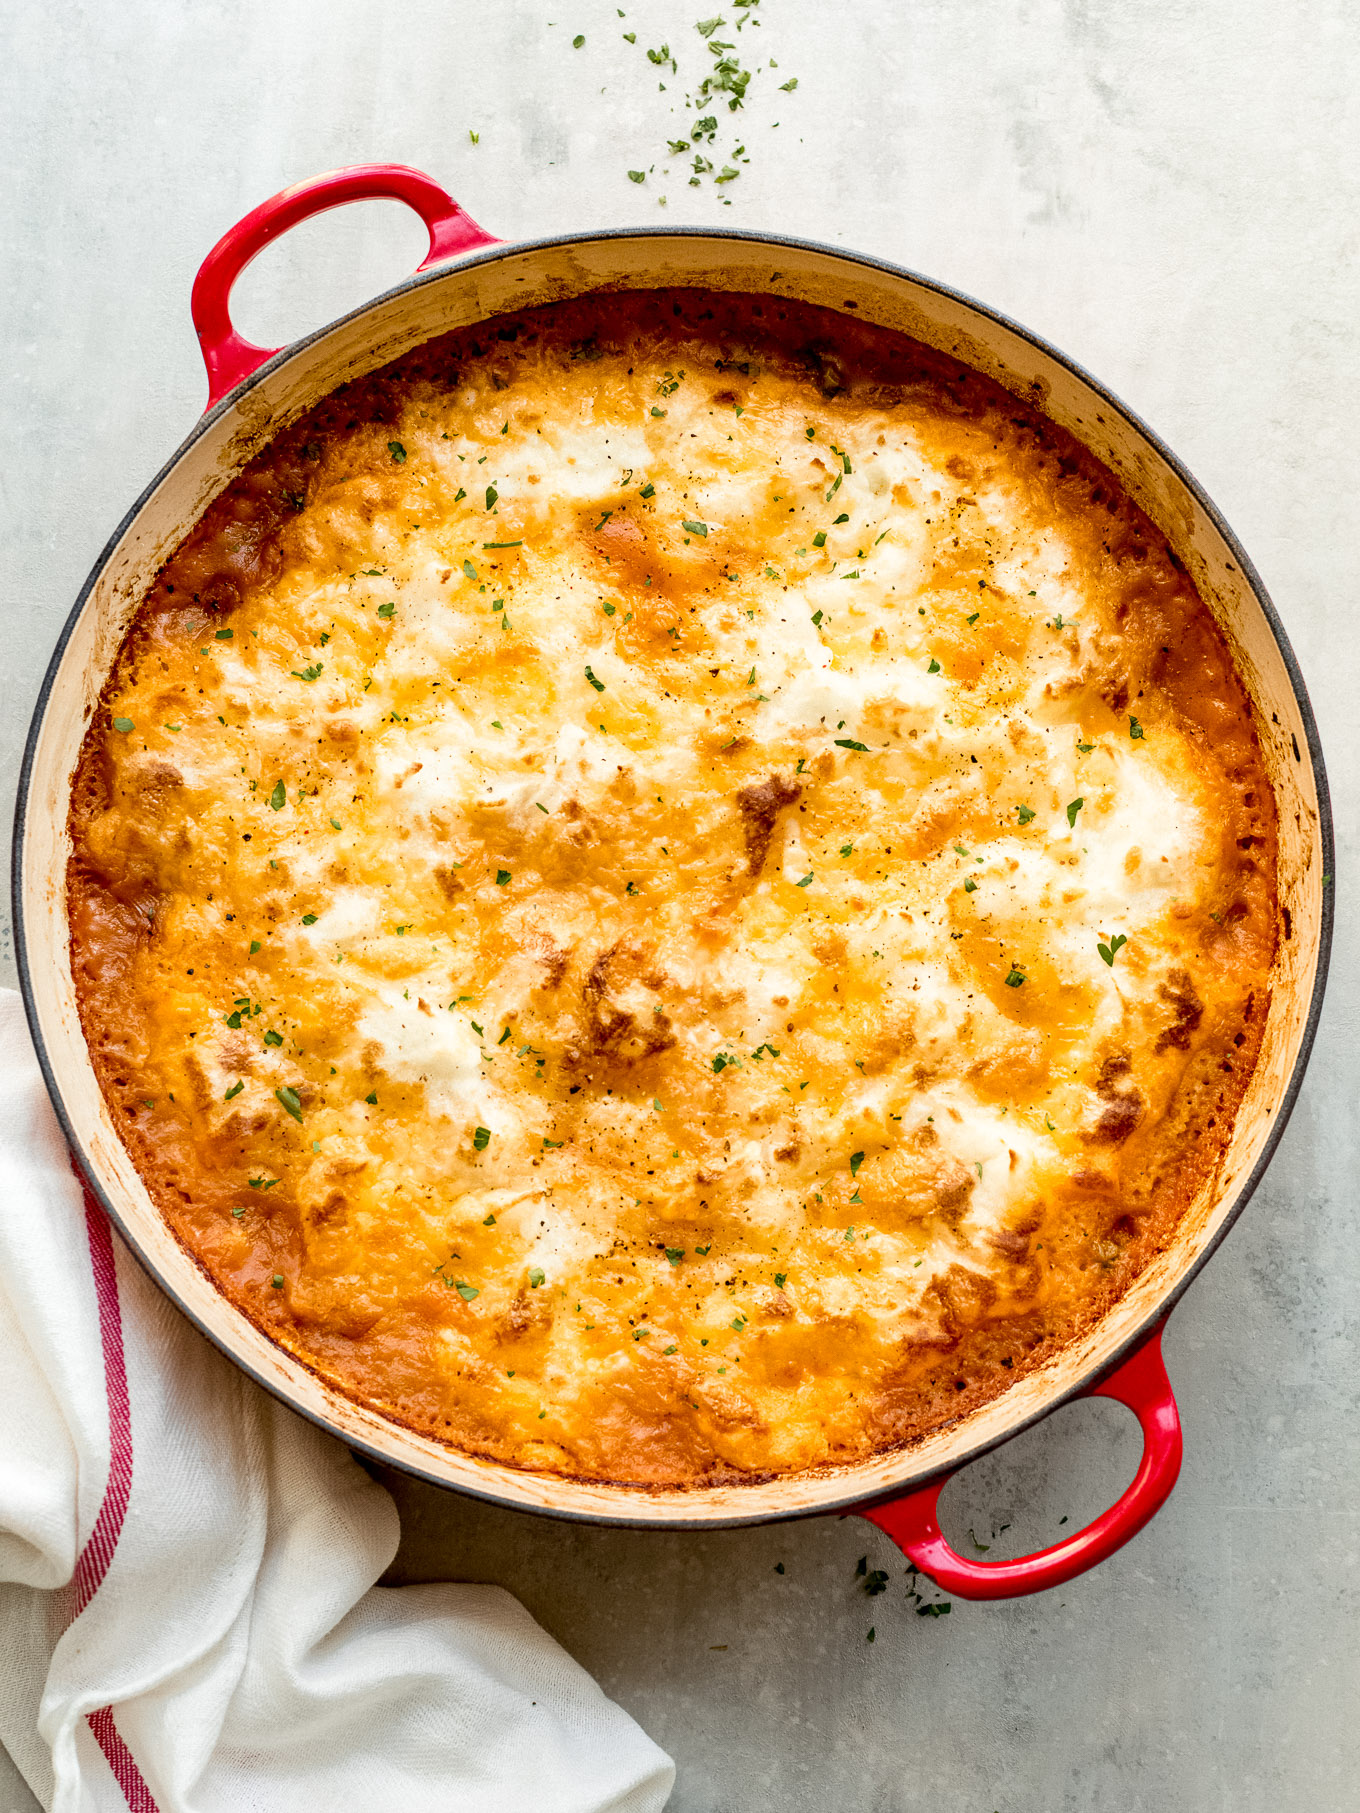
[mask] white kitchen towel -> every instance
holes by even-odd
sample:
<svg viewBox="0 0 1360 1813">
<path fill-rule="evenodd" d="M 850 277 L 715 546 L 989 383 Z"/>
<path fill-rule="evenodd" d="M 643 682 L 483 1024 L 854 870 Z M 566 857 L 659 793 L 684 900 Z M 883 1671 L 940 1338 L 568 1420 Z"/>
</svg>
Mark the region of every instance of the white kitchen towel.
<svg viewBox="0 0 1360 1813">
<path fill-rule="evenodd" d="M 76 1181 L 37 1069 L 18 997 L 0 989 L 0 1741 L 54 1813 L 541 1813 L 660 1813 L 674 1780 L 672 1763 L 505 1592 L 488 1586 L 375 1587 L 397 1548 L 399 1521 L 392 1501 L 339 1444 L 276 1403 L 220 1356 L 152 1286 Z"/>
</svg>

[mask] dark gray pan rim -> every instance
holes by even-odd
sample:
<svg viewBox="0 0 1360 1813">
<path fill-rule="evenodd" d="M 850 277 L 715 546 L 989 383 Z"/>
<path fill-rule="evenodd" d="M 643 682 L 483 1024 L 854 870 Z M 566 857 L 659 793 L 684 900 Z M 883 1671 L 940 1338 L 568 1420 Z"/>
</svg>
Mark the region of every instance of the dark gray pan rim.
<svg viewBox="0 0 1360 1813">
<path fill-rule="evenodd" d="M 203 416 L 131 506 L 97 558 L 60 634 L 39 692 L 20 768 L 12 844 L 12 908 L 20 991 L 42 1074 L 59 1123 L 87 1184 L 145 1271 L 194 1326 L 235 1365 L 270 1394 L 371 1462 L 502 1508 L 581 1524 L 662 1531 L 738 1528 L 815 1516 L 841 1515 L 893 1500 L 972 1463 L 1077 1398 L 1114 1371 L 1172 1310 L 1240 1216 L 1261 1181 L 1289 1121 L 1302 1085 L 1322 1010 L 1334 925 L 1335 855 L 1330 793 L 1315 715 L 1288 635 L 1256 568 L 1215 504 L 1174 452 L 1118 397 L 1048 341 L 967 294 L 895 263 L 800 237 L 709 227 L 625 228 L 561 234 L 495 245 L 420 272 L 276 353 Z M 416 1462 L 395 1460 L 371 1442 L 339 1435 L 327 1417 L 294 1404 L 285 1388 L 262 1375 L 201 1321 L 151 1265 L 108 1194 L 66 1110 L 39 1022 L 23 908 L 23 845 L 36 747 L 62 656 L 93 588 L 123 537 L 181 459 L 211 425 L 270 374 L 335 331 L 381 309 L 394 298 L 444 278 L 451 272 L 556 247 L 679 238 L 760 245 L 819 255 L 851 268 L 881 272 L 951 301 L 1016 336 L 1064 368 L 1145 441 L 1192 495 L 1230 550 L 1265 617 L 1285 667 L 1301 718 L 1318 800 L 1319 832 L 1325 877 L 1316 972 L 1299 1050 L 1260 1154 L 1229 1213 L 1204 1249 L 1106 1362 L 1092 1367 L 1057 1397 L 990 1439 L 980 1441 L 946 1469 L 906 1470 L 898 1483 L 867 1495 L 858 1490 L 814 1507 L 707 1518 L 642 1516 L 526 1505 L 494 1488 L 451 1484 Z"/>
</svg>

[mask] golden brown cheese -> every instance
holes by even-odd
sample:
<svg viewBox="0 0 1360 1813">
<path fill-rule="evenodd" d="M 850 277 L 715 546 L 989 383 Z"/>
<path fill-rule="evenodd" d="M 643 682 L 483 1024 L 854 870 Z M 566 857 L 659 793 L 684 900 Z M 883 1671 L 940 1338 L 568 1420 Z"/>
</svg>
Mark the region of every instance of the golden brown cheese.
<svg viewBox="0 0 1360 1813">
<path fill-rule="evenodd" d="M 1103 1311 L 1161 1244 L 1226 1137 L 1257 1052 L 1275 940 L 1275 820 L 1247 706 L 1211 617 L 1149 523 L 1075 444 L 986 380 L 904 339 L 794 304 L 677 291 L 564 304 L 454 336 L 331 398 L 273 445 L 214 506 L 141 605 L 88 737 L 72 809 L 71 944 L 86 1031 L 108 1099 L 139 1168 L 180 1238 L 247 1314 L 341 1389 L 473 1452 L 582 1477 L 691 1484 L 813 1467 L 905 1441 L 981 1403 Z"/>
</svg>

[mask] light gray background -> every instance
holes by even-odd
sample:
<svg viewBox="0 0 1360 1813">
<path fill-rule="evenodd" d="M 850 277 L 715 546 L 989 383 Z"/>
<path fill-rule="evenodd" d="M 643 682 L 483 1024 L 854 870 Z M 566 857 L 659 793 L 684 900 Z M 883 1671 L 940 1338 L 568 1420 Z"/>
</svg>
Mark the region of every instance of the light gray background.
<svg viewBox="0 0 1360 1813">
<path fill-rule="evenodd" d="M 1357 1267 L 1355 802 L 1360 696 L 1354 635 L 1360 510 L 1356 248 L 1360 222 L 1360 21 L 1338 0 L 914 0 L 764 0 L 742 39 L 781 64 L 753 85 L 742 121 L 752 160 L 725 192 L 625 173 L 654 163 L 675 126 L 642 47 L 665 38 L 701 67 L 693 23 L 718 1 L 626 0 L 627 21 L 596 0 L 96 0 L 40 5 L 10 7 L 3 55 L 3 370 L 0 772 L 8 799 L 38 682 L 61 621 L 108 532 L 191 423 L 205 395 L 186 303 L 197 262 L 228 224 L 282 185 L 344 162 L 389 159 L 425 167 L 502 237 L 664 219 L 790 230 L 894 258 L 987 300 L 1065 348 L 1126 398 L 1187 460 L 1244 539 L 1272 590 L 1313 692 L 1337 803 L 1339 920 L 1329 1001 L 1308 1084 L 1266 1185 L 1172 1322 L 1166 1346 L 1187 1429 L 1186 1469 L 1169 1508 L 1115 1560 L 1069 1588 L 1029 1601 L 915 1617 L 894 1550 L 858 1519 L 695 1537 L 560 1527 L 399 1484 L 406 1535 L 395 1576 L 504 1582 L 679 1761 L 674 1812 L 1195 1813 L 1354 1808 L 1360 1779 L 1360 1401 L 1354 1352 Z M 1123 1411 L 1089 1405 L 1065 1411 L 949 1489 L 954 1538 L 1012 1523 L 996 1554 L 1041 1543 L 1102 1506 L 1132 1472 L 1138 1443 Z M 377 203 L 306 226 L 260 261 L 239 289 L 240 325 L 272 343 L 311 328 L 405 274 L 423 252 L 423 231 L 397 207 Z M 858 1556 L 890 1569 L 892 1588 L 870 1603 L 854 1580 Z M 0 1763 L 0 1810 L 29 1804 Z"/>
</svg>

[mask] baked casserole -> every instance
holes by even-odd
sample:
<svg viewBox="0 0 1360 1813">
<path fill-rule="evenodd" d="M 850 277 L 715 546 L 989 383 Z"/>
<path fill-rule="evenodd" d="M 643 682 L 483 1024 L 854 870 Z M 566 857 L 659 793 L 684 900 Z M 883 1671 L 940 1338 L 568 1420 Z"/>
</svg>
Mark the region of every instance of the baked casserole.
<svg viewBox="0 0 1360 1813">
<path fill-rule="evenodd" d="M 211 506 L 136 610 L 86 737 L 73 797 L 69 881 L 72 962 L 87 1042 L 119 1133 L 176 1236 L 241 1311 L 342 1392 L 469 1453 L 575 1478 L 695 1487 L 856 1461 L 964 1416 L 1089 1327 L 1163 1247 L 1224 1148 L 1261 1042 L 1277 933 L 1275 808 L 1248 703 L 1212 614 L 1158 533 L 1105 469 L 1038 411 L 956 360 L 848 316 L 768 297 L 674 290 L 595 295 L 464 329 L 337 391 L 272 442 Z"/>
</svg>

